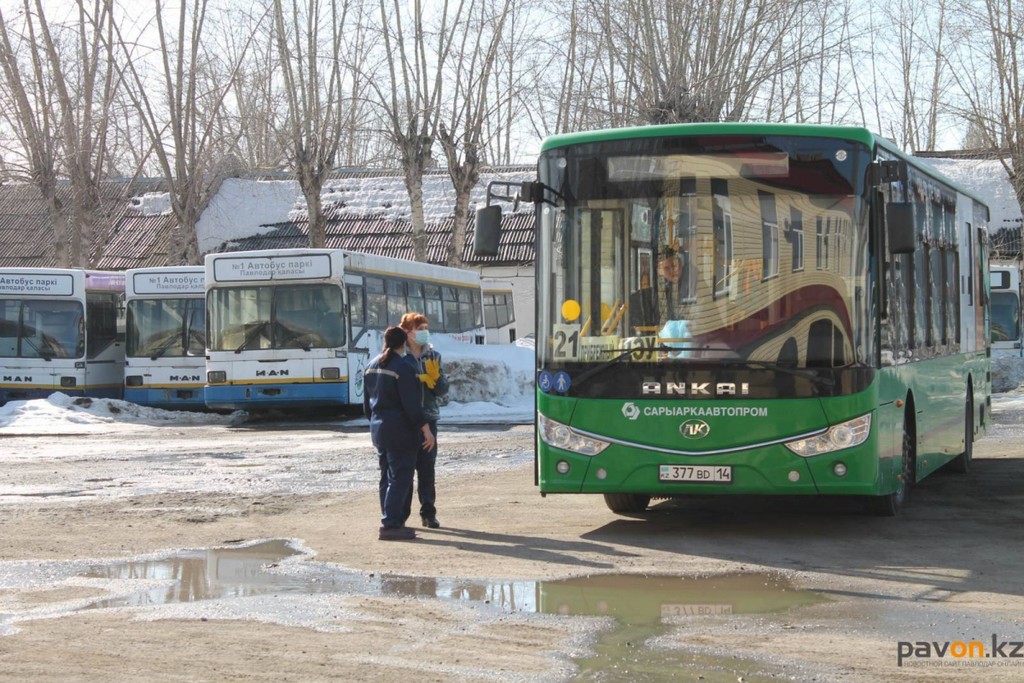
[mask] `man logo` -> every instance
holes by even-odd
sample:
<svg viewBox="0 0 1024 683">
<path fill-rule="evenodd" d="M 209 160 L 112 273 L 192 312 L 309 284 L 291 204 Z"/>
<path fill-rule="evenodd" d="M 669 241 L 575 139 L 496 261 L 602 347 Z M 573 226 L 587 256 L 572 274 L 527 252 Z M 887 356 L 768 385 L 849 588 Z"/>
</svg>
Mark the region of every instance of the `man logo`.
<svg viewBox="0 0 1024 683">
<path fill-rule="evenodd" d="M 640 414 L 640 410 L 635 404 L 631 402 L 626 402 L 622 407 L 622 412 L 625 417 L 630 420 L 636 420 Z"/>
<path fill-rule="evenodd" d="M 697 419 L 693 419 L 685 422 L 680 426 L 680 432 L 685 438 L 694 440 L 706 437 L 710 432 L 710 427 L 705 421 Z"/>
</svg>

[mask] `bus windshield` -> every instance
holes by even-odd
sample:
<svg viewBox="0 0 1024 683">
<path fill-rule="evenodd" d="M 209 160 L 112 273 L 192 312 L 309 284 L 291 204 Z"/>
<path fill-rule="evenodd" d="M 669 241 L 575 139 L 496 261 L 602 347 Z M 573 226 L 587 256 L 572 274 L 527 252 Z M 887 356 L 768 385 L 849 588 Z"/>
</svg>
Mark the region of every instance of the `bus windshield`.
<svg viewBox="0 0 1024 683">
<path fill-rule="evenodd" d="M 541 157 L 540 180 L 561 195 L 541 210 L 540 261 L 540 313 L 538 355 L 543 368 L 582 367 L 609 360 L 623 349 L 637 349 L 620 360 L 631 365 L 702 363 L 741 364 L 748 362 L 814 370 L 869 365 L 873 357 L 871 270 L 864 178 L 871 152 L 860 143 L 822 138 L 729 136 L 723 137 L 650 138 L 591 143 L 550 150 Z"/>
<path fill-rule="evenodd" d="M 192 298 L 169 298 L 165 299 L 136 299 L 128 302 L 127 323 L 127 355 L 131 357 L 192 357 L 204 355 L 206 345 L 205 300 Z"/>
<path fill-rule="evenodd" d="M 285 349 L 335 348 L 345 345 L 345 333 L 341 287 L 333 284 L 316 285 L 258 286 L 219 288 L 212 290 L 209 295 L 211 330 L 210 350 L 218 351 Z"/>
<path fill-rule="evenodd" d="M 991 292 L 991 342 L 998 342 L 1015 341 L 1020 339 L 1020 303 L 1016 294 L 1009 292 Z"/>
<path fill-rule="evenodd" d="M 2 299 L 0 303 L 0 357 L 43 358 L 79 358 L 84 354 L 83 307 L 80 302 L 72 301 Z"/>
</svg>

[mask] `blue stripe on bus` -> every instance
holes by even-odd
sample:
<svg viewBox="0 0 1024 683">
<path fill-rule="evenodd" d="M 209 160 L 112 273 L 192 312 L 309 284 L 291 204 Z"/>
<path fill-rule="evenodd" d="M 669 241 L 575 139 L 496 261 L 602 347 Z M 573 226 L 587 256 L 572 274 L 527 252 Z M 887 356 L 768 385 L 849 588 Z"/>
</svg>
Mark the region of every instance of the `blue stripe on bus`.
<svg viewBox="0 0 1024 683">
<path fill-rule="evenodd" d="M 206 386 L 206 405 L 212 409 L 225 410 L 244 410 L 261 409 L 340 406 L 348 404 L 348 382 L 328 382 L 326 383 L 307 383 L 210 386 Z"/>
<path fill-rule="evenodd" d="M 203 388 L 176 390 L 178 389 L 146 389 L 124 388 L 125 400 L 139 405 L 169 410 L 191 410 L 206 409 L 206 404 Z M 184 391 L 191 392 L 191 398 L 180 398 L 177 391 Z"/>
</svg>

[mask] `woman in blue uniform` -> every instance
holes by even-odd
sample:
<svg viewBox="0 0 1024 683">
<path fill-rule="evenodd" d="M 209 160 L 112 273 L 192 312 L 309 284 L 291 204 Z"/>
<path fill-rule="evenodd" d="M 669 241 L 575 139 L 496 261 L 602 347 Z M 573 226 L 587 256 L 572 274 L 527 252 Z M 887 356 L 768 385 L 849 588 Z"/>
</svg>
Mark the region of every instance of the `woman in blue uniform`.
<svg viewBox="0 0 1024 683">
<path fill-rule="evenodd" d="M 389 327 L 384 334 L 385 345 L 382 353 L 370 362 L 364 373 L 364 413 L 369 420 L 373 444 L 377 448 L 382 475 L 380 489 L 380 496 L 383 519 L 379 532 L 380 540 L 410 540 L 416 537 L 415 531 L 404 526 L 406 499 L 411 493 L 418 452 L 421 447 L 430 450 L 434 445 L 434 438 L 423 412 L 420 384 L 413 366 L 402 359 L 406 349 L 407 333 L 399 327 Z"/>
</svg>

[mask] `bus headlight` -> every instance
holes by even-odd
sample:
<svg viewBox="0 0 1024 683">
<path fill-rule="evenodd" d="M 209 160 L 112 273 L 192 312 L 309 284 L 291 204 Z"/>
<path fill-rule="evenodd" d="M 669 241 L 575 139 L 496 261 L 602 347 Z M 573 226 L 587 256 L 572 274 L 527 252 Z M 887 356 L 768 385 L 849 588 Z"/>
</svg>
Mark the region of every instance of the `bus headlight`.
<svg viewBox="0 0 1024 683">
<path fill-rule="evenodd" d="M 208 374 L 208 384 L 226 383 L 226 371 L 209 371 Z"/>
<path fill-rule="evenodd" d="M 610 444 L 606 442 L 577 434 L 569 426 L 550 419 L 538 412 L 538 429 L 543 442 L 553 447 L 588 456 L 596 456 L 605 450 Z"/>
<path fill-rule="evenodd" d="M 815 436 L 786 443 L 786 447 L 794 453 L 802 457 L 810 457 L 845 449 L 859 445 L 865 442 L 870 434 L 871 420 L 871 413 L 831 427 L 827 432 Z"/>
<path fill-rule="evenodd" d="M 340 377 L 340 369 L 337 367 L 323 367 L 320 372 L 322 380 L 338 380 Z"/>
</svg>

